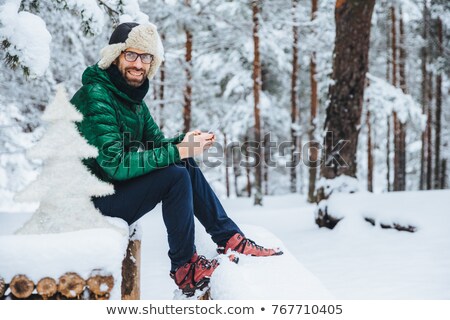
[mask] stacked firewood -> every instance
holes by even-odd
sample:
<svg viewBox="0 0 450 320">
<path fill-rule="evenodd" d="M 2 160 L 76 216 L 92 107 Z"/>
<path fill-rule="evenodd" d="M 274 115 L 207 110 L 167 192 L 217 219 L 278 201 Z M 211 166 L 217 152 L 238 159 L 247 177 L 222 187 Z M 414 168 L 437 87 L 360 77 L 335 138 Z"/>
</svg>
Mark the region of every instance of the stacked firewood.
<svg viewBox="0 0 450 320">
<path fill-rule="evenodd" d="M 13 277 L 8 285 L 3 278 L 0 278 L 0 299 L 55 299 L 59 300 L 70 299 L 85 299 L 104 300 L 109 299 L 110 293 L 114 285 L 114 279 L 112 275 L 103 275 L 95 270 L 87 280 L 84 279 L 76 273 L 68 272 L 56 279 L 45 277 L 39 280 L 36 284 L 25 275 L 21 274 Z"/>
</svg>

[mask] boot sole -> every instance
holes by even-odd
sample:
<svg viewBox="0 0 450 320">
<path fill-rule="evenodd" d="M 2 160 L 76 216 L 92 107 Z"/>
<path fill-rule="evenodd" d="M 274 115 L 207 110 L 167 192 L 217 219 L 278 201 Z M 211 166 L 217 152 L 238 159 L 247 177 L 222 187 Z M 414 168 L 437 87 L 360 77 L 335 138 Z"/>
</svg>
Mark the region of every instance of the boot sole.
<svg viewBox="0 0 450 320">
<path fill-rule="evenodd" d="M 202 290 L 208 286 L 210 282 L 210 278 L 209 277 L 205 277 L 195 284 L 195 287 L 190 287 L 189 285 L 185 286 L 187 287 L 181 288 L 183 294 L 187 296 L 187 297 L 191 297 L 195 295 L 196 290 Z"/>
</svg>

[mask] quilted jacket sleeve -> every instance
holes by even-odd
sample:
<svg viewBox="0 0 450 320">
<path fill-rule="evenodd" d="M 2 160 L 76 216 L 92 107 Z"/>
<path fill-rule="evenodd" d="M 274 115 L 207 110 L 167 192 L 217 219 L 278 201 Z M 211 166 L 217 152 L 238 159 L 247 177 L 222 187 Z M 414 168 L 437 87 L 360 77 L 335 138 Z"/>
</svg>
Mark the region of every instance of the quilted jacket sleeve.
<svg viewBox="0 0 450 320">
<path fill-rule="evenodd" d="M 83 115 L 83 120 L 77 125 L 80 131 L 90 144 L 95 146 L 99 149 L 99 154 L 96 160 L 99 165 L 110 180 L 119 181 L 130 179 L 147 173 L 159 168 L 167 166 L 180 160 L 179 152 L 176 146 L 170 142 L 163 144 L 159 147 L 142 151 L 124 151 L 123 139 L 119 124 L 116 117 L 115 111 L 108 99 L 108 94 L 100 87 L 87 87 L 88 92 L 79 96 L 75 103 Z"/>
</svg>

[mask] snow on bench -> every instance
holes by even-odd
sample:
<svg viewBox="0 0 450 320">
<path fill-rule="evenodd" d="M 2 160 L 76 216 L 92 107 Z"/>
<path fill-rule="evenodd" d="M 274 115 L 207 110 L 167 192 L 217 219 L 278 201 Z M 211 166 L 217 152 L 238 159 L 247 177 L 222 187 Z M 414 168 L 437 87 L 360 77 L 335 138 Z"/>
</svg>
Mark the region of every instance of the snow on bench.
<svg viewBox="0 0 450 320">
<path fill-rule="evenodd" d="M 113 229 L 88 229 L 71 232 L 39 235 L 6 235 L 0 236 L 0 291 L 0 299 L 132 299 L 139 299 L 140 251 L 140 234 L 138 226 L 133 226 L 130 237 L 125 236 Z M 124 221 L 117 219 L 108 220 L 117 220 L 113 223 L 127 232 L 129 228 Z"/>
</svg>

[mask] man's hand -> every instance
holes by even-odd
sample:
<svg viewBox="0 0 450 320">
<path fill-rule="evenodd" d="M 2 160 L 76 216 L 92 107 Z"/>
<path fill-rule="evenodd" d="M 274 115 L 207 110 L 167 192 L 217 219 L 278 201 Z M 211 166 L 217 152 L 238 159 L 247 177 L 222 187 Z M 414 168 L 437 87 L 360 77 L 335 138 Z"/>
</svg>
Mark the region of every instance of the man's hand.
<svg viewBox="0 0 450 320">
<path fill-rule="evenodd" d="M 215 135 L 211 133 L 205 133 L 198 130 L 193 130 L 195 131 L 188 132 L 180 143 L 176 145 L 178 149 L 181 159 L 192 157 L 202 154 L 204 150 L 210 148 L 215 141 Z"/>
</svg>

